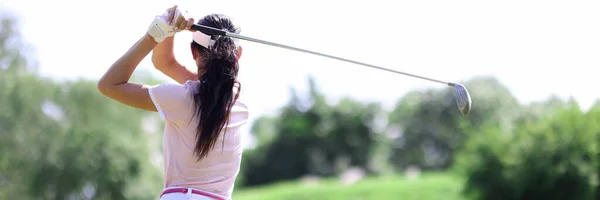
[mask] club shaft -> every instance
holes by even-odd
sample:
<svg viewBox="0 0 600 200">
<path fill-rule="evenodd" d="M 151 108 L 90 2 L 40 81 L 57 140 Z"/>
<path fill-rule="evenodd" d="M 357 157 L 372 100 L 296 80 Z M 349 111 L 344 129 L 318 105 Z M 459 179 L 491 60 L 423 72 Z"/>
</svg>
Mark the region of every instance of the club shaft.
<svg viewBox="0 0 600 200">
<path fill-rule="evenodd" d="M 369 64 L 348 59 L 330 55 L 308 50 L 290 46 L 272 42 L 244 36 L 237 34 L 215 29 L 211 27 L 196 24 L 192 26 L 192 29 L 198 30 L 207 34 L 224 35 L 230 37 L 253 42 L 260 43 L 267 45 L 274 46 L 291 50 L 312 54 L 329 58 L 347 62 L 377 69 L 413 77 L 439 83 L 447 85 L 451 85 L 451 83 L 435 79 L 408 73 L 390 69 Z"/>
</svg>

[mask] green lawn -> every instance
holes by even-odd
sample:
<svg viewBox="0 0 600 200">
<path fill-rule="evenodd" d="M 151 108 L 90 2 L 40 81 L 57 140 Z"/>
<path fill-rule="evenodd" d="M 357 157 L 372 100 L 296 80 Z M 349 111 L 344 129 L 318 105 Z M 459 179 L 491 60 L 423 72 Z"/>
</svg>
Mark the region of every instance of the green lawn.
<svg viewBox="0 0 600 200">
<path fill-rule="evenodd" d="M 387 177 L 366 178 L 356 184 L 349 186 L 344 186 L 335 179 L 322 180 L 318 185 L 304 185 L 299 182 L 286 182 L 260 187 L 236 190 L 233 195 L 233 200 L 302 200 L 309 199 L 332 200 L 356 200 L 379 199 L 426 200 L 453 200 L 464 199 L 460 193 L 462 186 L 462 179 L 456 176 L 446 173 L 430 173 L 422 175 L 419 179 L 409 180 L 399 176 Z"/>
</svg>

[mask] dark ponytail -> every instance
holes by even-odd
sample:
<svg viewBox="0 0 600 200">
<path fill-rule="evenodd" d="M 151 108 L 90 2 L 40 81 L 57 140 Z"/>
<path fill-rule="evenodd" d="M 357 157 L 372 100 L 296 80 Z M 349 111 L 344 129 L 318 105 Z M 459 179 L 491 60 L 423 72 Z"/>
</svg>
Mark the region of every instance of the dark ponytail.
<svg viewBox="0 0 600 200">
<path fill-rule="evenodd" d="M 238 59 L 238 50 L 237 45 L 233 38 L 227 37 L 214 37 L 215 42 L 208 49 L 192 41 L 194 47 L 199 51 L 205 62 L 204 68 L 197 79 L 201 82 L 193 96 L 195 113 L 199 121 L 196 135 L 197 143 L 195 149 L 195 153 L 199 160 L 206 156 L 214 146 L 221 133 L 227 127 L 230 112 L 232 107 L 239 95 L 240 86 L 236 79 L 239 70 Z M 216 14 L 212 14 L 201 19 L 198 23 L 203 25 L 225 30 L 236 33 L 240 32 L 226 16 Z M 234 87 L 238 88 L 235 97 L 233 91 Z"/>
</svg>

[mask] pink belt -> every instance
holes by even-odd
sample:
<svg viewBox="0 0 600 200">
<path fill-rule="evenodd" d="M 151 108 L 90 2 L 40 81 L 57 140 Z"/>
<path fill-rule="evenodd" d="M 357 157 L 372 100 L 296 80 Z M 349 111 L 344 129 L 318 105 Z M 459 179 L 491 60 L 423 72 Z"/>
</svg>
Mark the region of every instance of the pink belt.
<svg viewBox="0 0 600 200">
<path fill-rule="evenodd" d="M 166 194 L 177 193 L 187 193 L 189 189 L 187 188 L 170 188 L 172 189 L 168 189 L 164 190 L 160 196 L 161 197 Z M 191 188 L 191 193 L 194 194 L 200 195 L 217 199 L 218 200 L 227 200 L 215 195 L 210 193 L 198 190 L 192 189 Z"/>
</svg>

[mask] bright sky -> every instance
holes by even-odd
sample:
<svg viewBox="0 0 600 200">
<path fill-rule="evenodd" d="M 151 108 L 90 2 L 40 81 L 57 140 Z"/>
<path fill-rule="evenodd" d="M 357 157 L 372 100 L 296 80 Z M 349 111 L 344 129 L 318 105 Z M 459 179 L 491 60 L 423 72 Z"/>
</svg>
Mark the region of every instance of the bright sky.
<svg viewBox="0 0 600 200">
<path fill-rule="evenodd" d="M 261 0 L 178 1 L 128 0 L 79 1 L 71 0 L 0 0 L 6 6 L 16 11 L 21 18 L 24 37 L 35 47 L 42 73 L 59 79 L 81 77 L 96 79 L 143 34 L 155 14 L 162 13 L 169 5 L 178 4 L 186 7 L 198 18 L 209 13 L 223 13 L 233 17 L 242 28 L 242 35 L 253 37 L 343 57 L 438 79 L 460 82 L 478 75 L 493 75 L 509 88 L 521 103 L 544 100 L 553 94 L 563 98 L 574 97 L 586 110 L 600 95 L 594 87 L 600 84 L 596 70 L 600 64 L 600 1 L 513 0 L 497 1 L 460 0 L 454 1 L 435 0 L 405 1 L 374 0 L 364 1 L 336 0 L 313 0 L 291 1 Z M 445 86 L 418 79 L 393 74 L 343 62 L 250 42 L 243 42 L 244 52 L 241 62 L 240 78 L 247 95 L 247 102 L 252 110 L 252 119 L 282 107 L 289 98 L 289 88 L 294 87 L 304 92 L 307 87 L 307 75 L 312 74 L 322 90 L 332 97 L 350 96 L 362 100 L 375 100 L 391 105 L 409 90 Z M 190 33 L 182 33 L 176 36 L 176 56 L 180 61 L 189 65 L 193 64 L 189 50 Z M 154 71 L 161 78 L 167 78 L 154 70 L 148 57 L 140 67 Z M 474 107 L 478 99 L 473 96 Z"/>
</svg>

